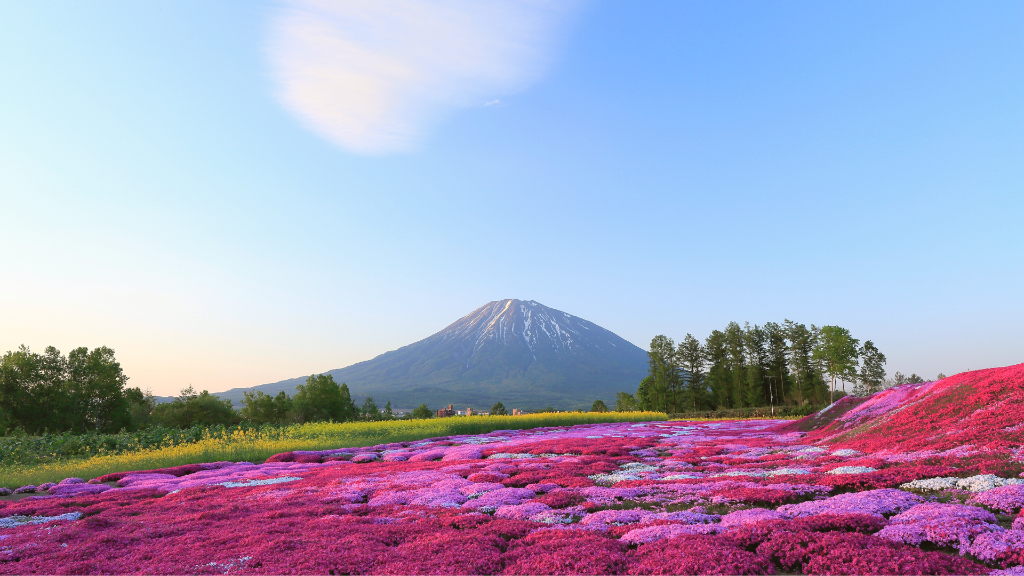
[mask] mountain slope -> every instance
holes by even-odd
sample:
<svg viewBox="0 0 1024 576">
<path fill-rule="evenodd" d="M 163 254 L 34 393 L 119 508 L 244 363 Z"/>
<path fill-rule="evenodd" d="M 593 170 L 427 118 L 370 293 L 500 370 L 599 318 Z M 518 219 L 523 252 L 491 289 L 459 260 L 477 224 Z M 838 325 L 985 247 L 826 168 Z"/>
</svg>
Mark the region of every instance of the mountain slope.
<svg viewBox="0 0 1024 576">
<path fill-rule="evenodd" d="M 589 408 L 595 398 L 610 402 L 618 391 L 633 391 L 647 372 L 646 352 L 596 324 L 534 302 L 510 299 L 490 302 L 426 339 L 345 368 L 328 371 L 336 381 L 347 383 L 358 401 L 370 394 L 381 405 L 390 399 L 395 407 L 412 407 L 424 402 L 433 408 L 448 404 L 486 409 L 499 400 L 508 407 L 539 408 L 549 405 L 561 409 Z M 273 395 L 282 390 L 293 395 L 295 386 L 305 381 L 303 377 L 255 387 Z M 240 404 L 244 389 L 234 389 L 217 395 Z"/>
</svg>

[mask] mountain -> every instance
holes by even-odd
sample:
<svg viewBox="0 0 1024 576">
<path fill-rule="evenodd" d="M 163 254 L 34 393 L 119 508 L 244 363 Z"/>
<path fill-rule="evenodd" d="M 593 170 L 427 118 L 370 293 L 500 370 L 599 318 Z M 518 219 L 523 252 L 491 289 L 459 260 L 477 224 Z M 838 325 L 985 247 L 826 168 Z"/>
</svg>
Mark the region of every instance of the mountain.
<svg viewBox="0 0 1024 576">
<path fill-rule="evenodd" d="M 425 403 L 433 409 L 452 403 L 459 408 L 487 409 L 499 400 L 508 408 L 538 409 L 549 406 L 559 409 L 589 409 L 594 400 L 601 399 L 610 405 L 618 391 L 633 392 L 647 372 L 647 357 L 645 351 L 596 324 L 535 302 L 508 299 L 488 303 L 427 338 L 360 363 L 327 372 L 339 383 L 346 382 L 358 403 L 369 394 L 380 407 L 389 399 L 394 407 L 409 408 Z M 284 389 L 290 396 L 305 377 L 253 387 L 271 395 Z M 216 395 L 240 405 L 244 391 L 254 388 L 237 388 Z"/>
</svg>

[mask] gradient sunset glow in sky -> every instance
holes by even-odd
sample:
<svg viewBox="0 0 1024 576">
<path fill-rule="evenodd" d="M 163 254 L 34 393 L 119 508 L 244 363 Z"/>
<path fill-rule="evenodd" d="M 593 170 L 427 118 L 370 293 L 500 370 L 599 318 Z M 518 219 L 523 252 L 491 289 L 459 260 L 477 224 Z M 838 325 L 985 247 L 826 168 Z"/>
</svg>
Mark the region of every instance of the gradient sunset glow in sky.
<svg viewBox="0 0 1024 576">
<path fill-rule="evenodd" d="M 889 357 L 888 371 L 934 375 L 1024 362 L 1024 34 L 1024 5 L 1019 2 L 561 2 L 368 1 L 310 2 L 8 2 L 0 5 L 0 349 L 110 345 L 135 385 L 167 396 L 190 384 L 213 391 L 259 384 L 345 366 L 426 337 L 491 299 L 531 299 L 597 323 L 644 348 L 655 334 L 704 336 L 731 321 L 839 324 L 877 345 Z"/>
</svg>

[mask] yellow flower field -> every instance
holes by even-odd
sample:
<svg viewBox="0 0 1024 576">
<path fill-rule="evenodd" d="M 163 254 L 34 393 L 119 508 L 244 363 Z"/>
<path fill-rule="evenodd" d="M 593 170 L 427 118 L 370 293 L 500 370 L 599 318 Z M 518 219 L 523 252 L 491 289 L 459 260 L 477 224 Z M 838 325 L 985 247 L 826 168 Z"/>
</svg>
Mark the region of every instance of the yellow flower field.
<svg viewBox="0 0 1024 576">
<path fill-rule="evenodd" d="M 357 447 L 451 435 L 480 434 L 506 429 L 522 429 L 595 423 L 667 420 L 667 414 L 656 412 L 621 413 L 617 412 L 592 413 L 544 413 L 521 416 L 490 416 L 346 423 L 312 423 L 260 431 L 233 430 L 220 435 L 207 433 L 206 437 L 196 442 L 78 459 L 61 460 L 33 466 L 15 465 L 0 467 L 0 485 L 11 488 L 24 485 L 58 481 L 67 477 L 92 478 L 112 472 L 153 469 L 195 463 L 219 461 L 239 461 L 260 462 L 277 453 L 299 450 L 321 450 L 345 447 Z"/>
</svg>

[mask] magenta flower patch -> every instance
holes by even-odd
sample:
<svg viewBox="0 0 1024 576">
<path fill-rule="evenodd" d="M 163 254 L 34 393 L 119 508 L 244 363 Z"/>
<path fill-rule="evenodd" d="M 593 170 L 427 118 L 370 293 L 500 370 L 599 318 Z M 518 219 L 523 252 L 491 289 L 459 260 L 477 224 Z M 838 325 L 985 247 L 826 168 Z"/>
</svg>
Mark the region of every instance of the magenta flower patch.
<svg viewBox="0 0 1024 576">
<path fill-rule="evenodd" d="M 397 443 L 278 454 L 262 463 L 218 462 L 112 474 L 88 481 L 68 479 L 0 500 L 0 573 L 437 574 L 983 574 L 998 570 L 1011 575 L 1024 564 L 1024 494 L 1018 481 L 1020 404 L 1011 386 L 996 394 L 995 378 L 1024 385 L 1023 367 L 886 390 L 807 433 L 794 423 L 767 420 L 601 424 L 498 432 Z M 1002 402 L 999 412 L 942 401 L 958 382 Z M 905 416 L 932 405 L 938 416 L 910 425 Z"/>
</svg>

